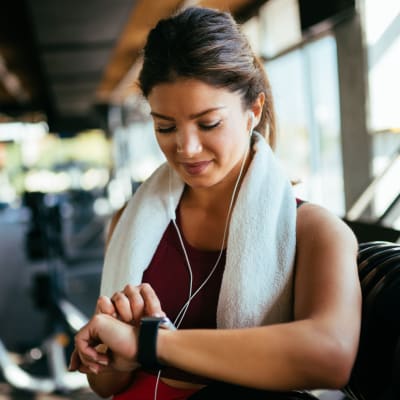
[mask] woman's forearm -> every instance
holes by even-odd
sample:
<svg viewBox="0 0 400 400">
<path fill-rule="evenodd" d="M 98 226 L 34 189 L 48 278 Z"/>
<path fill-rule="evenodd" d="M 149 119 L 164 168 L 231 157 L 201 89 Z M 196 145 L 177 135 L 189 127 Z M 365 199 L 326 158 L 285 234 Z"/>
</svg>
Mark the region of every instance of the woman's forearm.
<svg viewBox="0 0 400 400">
<path fill-rule="evenodd" d="M 134 378 L 134 372 L 121 372 L 117 371 L 115 372 L 104 372 L 97 374 L 87 374 L 88 381 L 91 388 L 95 393 L 101 397 L 106 398 L 121 392 L 125 389 L 130 386 Z"/>
<path fill-rule="evenodd" d="M 342 343 L 315 328 L 311 319 L 290 323 L 258 328 L 226 330 L 182 330 L 174 331 L 160 330 L 157 352 L 160 360 L 166 364 L 200 375 L 246 386 L 272 390 L 282 390 L 341 387 L 346 383 L 353 361 L 353 352 L 350 344 L 346 349 L 346 340 Z"/>
</svg>

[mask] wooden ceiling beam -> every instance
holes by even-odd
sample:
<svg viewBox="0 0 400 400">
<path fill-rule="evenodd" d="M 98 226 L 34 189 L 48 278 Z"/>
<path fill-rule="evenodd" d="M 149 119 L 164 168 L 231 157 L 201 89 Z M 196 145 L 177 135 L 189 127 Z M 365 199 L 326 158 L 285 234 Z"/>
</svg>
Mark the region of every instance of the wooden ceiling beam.
<svg viewBox="0 0 400 400">
<path fill-rule="evenodd" d="M 201 0 L 193 1 L 171 0 L 155 1 L 150 3 L 148 0 L 137 0 L 136 4 L 125 28 L 122 33 L 111 58 L 97 92 L 97 96 L 100 102 L 110 102 L 116 98 L 120 100 L 130 93 L 137 91 L 134 82 L 140 69 L 136 66 L 140 59 L 140 54 L 145 44 L 146 39 L 149 32 L 156 24 L 160 19 L 168 17 L 185 4 L 195 4 L 201 6 L 208 7 L 231 12 L 233 15 L 240 14 L 242 10 L 247 10 L 258 4 L 260 0 Z M 126 76 L 132 84 L 127 88 L 121 88 L 122 84 L 126 86 Z M 123 95 L 115 96 L 116 89 Z"/>
<path fill-rule="evenodd" d="M 98 90 L 98 98 L 106 100 L 109 98 L 112 92 L 134 64 L 144 46 L 148 33 L 159 20 L 167 17 L 177 10 L 182 0 L 167 0 L 159 1 L 137 0 L 136 4 L 131 14 L 114 51 L 111 59 L 107 67 L 102 81 Z"/>
</svg>

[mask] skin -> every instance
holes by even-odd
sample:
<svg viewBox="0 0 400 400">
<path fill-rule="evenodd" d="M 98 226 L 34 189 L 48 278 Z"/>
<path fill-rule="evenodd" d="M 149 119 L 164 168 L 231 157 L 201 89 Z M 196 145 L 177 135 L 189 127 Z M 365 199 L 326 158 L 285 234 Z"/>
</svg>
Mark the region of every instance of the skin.
<svg viewBox="0 0 400 400">
<path fill-rule="evenodd" d="M 298 209 L 294 322 L 254 328 L 221 330 L 160 330 L 157 345 L 158 358 L 164 363 L 199 375 L 264 389 L 281 390 L 319 388 L 340 388 L 347 383 L 356 354 L 360 327 L 361 297 L 356 265 L 357 242 L 349 228 L 339 219 L 320 207 L 306 203 Z M 215 88 L 195 80 L 179 80 L 172 83 L 157 85 L 150 94 L 149 98 L 158 142 L 168 161 L 187 184 L 181 202 L 181 216 L 183 233 L 190 244 L 202 249 L 217 249 L 221 247 L 228 206 L 243 160 L 247 169 L 251 156 L 247 151 L 251 121 L 250 110 L 254 113 L 256 124 L 260 116 L 264 97 L 260 96 L 250 109 L 244 109 L 239 95 L 220 88 Z M 98 303 L 98 312 L 76 336 L 76 348 L 71 360 L 71 369 L 87 373 L 92 387 L 98 394 L 105 397 L 123 390 L 134 381 L 137 349 L 137 325 L 142 315 L 164 315 L 156 294 L 149 285 L 143 284 L 137 287 L 127 286 L 110 299 L 102 297 Z M 167 380 L 168 384 L 178 387 L 190 387 L 189 383 Z M 109 346 L 106 354 L 95 351 L 101 342 Z M 242 367 L 237 368 L 237 359 Z"/>
</svg>

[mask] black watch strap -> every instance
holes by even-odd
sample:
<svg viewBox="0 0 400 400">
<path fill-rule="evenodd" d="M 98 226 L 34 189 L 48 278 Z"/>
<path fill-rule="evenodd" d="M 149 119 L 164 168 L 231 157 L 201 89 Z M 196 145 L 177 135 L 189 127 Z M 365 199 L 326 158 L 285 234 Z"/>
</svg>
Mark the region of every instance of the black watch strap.
<svg viewBox="0 0 400 400">
<path fill-rule="evenodd" d="M 138 361 L 144 368 L 149 369 L 154 369 L 158 370 L 163 368 L 164 366 L 160 364 L 158 359 L 156 350 L 157 342 L 158 331 L 160 327 L 169 327 L 170 323 L 172 325 L 168 318 L 164 317 L 143 317 L 141 320 L 140 325 L 138 343 L 138 353 L 137 357 Z"/>
</svg>

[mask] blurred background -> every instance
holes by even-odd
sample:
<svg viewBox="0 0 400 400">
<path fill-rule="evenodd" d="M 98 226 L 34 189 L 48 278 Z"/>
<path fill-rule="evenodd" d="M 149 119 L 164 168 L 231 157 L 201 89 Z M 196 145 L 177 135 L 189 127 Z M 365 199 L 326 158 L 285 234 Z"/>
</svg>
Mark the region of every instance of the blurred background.
<svg viewBox="0 0 400 400">
<path fill-rule="evenodd" d="M 93 312 L 99 288 L 105 233 L 111 216 L 163 160 L 154 138 L 148 106 L 138 91 L 136 81 L 141 64 L 141 52 L 148 32 L 160 18 L 166 17 L 181 7 L 197 5 L 229 10 L 242 25 L 255 51 L 263 61 L 272 85 L 278 120 L 278 153 L 292 179 L 299 182 L 294 188 L 298 197 L 324 206 L 345 220 L 355 232 L 360 242 L 370 240 L 400 240 L 400 2 L 396 0 L 123 0 L 3 0 L 0 4 L 0 374 L 0 400 L 16 397 L 90 396 L 84 381 L 65 372 L 65 360 L 69 357 L 74 330 Z M 336 393 L 321 393 L 321 399 L 344 397 Z"/>
</svg>

